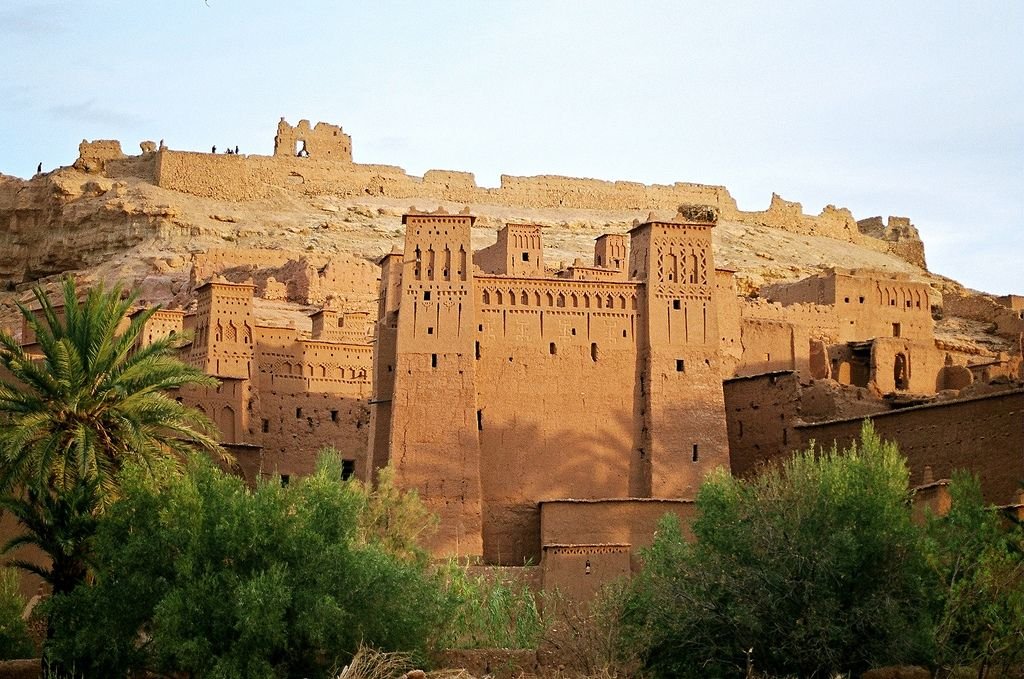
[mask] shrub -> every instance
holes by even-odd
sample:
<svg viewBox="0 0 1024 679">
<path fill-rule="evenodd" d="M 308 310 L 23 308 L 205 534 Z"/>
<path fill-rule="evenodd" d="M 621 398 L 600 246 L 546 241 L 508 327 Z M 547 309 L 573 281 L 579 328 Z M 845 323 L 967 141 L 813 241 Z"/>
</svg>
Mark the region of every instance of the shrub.
<svg viewBox="0 0 1024 679">
<path fill-rule="evenodd" d="M 935 572 L 939 594 L 936 630 L 937 664 L 947 671 L 961 666 L 974 668 L 977 676 L 985 676 L 990 667 L 1006 668 L 1024 663 L 1024 534 L 1018 525 L 1007 527 L 994 508 L 984 503 L 978 478 L 965 473 L 954 474 L 950 489 L 952 504 L 946 517 L 929 519 L 928 526 L 930 562 Z"/>
<path fill-rule="evenodd" d="M 35 655 L 35 649 L 30 637 L 27 624 L 22 616 L 26 603 L 19 591 L 18 584 L 19 580 L 17 572 L 9 568 L 0 568 L 0 660 L 31 658 Z"/>
<path fill-rule="evenodd" d="M 643 649 L 643 661 L 655 676 L 736 676 L 753 669 L 779 675 L 817 676 L 830 672 L 857 672 L 873 666 L 919 661 L 929 656 L 930 627 L 927 612 L 927 570 L 922 553 L 920 532 L 911 522 L 908 504 L 908 470 L 894 445 L 881 442 L 868 423 L 862 431 L 860 443 L 841 453 L 806 451 L 750 481 L 738 480 L 721 471 L 708 478 L 698 493 L 694 545 L 686 542 L 676 519 L 663 519 L 653 546 L 645 555 L 645 569 L 635 581 L 624 612 L 627 641 Z"/>
<path fill-rule="evenodd" d="M 124 498 L 105 515 L 96 539 L 95 585 L 79 587 L 69 596 L 55 597 L 50 607 L 58 634 L 53 650 L 64 663 L 81 669 L 85 676 L 117 677 L 142 668 L 165 672 L 185 672 L 194 677 L 249 677 L 322 676 L 356 651 L 361 642 L 379 649 L 423 652 L 448 615 L 448 603 L 422 552 L 406 549 L 398 556 L 385 541 L 362 529 L 361 512 L 372 501 L 359 483 L 340 482 L 340 466 L 327 457 L 315 474 L 283 488 L 271 482 L 252 490 L 203 459 L 194 461 L 188 473 L 159 492 L 139 478 L 126 479 Z"/>
</svg>

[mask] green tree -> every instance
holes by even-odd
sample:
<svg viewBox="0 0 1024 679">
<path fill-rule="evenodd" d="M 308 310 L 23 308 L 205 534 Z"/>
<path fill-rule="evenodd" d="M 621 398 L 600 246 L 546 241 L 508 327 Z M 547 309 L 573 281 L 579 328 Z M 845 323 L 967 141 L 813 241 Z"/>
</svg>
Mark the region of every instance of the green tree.
<svg viewBox="0 0 1024 679">
<path fill-rule="evenodd" d="M 200 413 L 176 401 L 167 391 L 190 385 L 215 386 L 216 381 L 174 357 L 175 339 L 167 336 L 140 348 L 141 333 L 156 307 L 127 318 L 136 298 L 118 286 L 109 290 L 98 284 L 81 298 L 71 277 L 62 282 L 62 305 L 55 305 L 40 287 L 33 291 L 40 308 L 36 314 L 20 303 L 19 308 L 34 336 L 38 351 L 28 352 L 9 334 L 0 331 L 0 495 L 3 507 L 19 519 L 26 532 L 7 543 L 4 552 L 29 543 L 41 548 L 50 564 L 14 563 L 45 578 L 55 594 L 69 593 L 85 579 L 97 517 L 119 497 L 118 479 L 125 464 L 132 463 L 153 471 L 197 448 L 218 451 L 211 423 Z"/>
<path fill-rule="evenodd" d="M 264 483 L 253 489 L 201 459 L 163 489 L 157 489 L 133 469 L 124 475 L 124 497 L 104 515 L 95 543 L 95 582 L 51 601 L 51 614 L 59 631 L 53 650 L 66 666 L 73 665 L 86 677 L 120 677 L 139 669 L 185 673 L 194 677 L 257 677 L 326 676 L 331 667 L 354 653 L 361 642 L 379 649 L 425 652 L 433 639 L 441 637 L 451 615 L 451 601 L 423 550 L 394 552 L 391 541 L 364 530 L 366 509 L 375 503 L 361 484 L 340 481 L 341 467 L 325 457 L 316 473 L 282 488 L 279 483 Z"/>
<path fill-rule="evenodd" d="M 98 508 L 107 507 L 118 495 L 117 476 L 125 461 L 135 461 L 149 467 L 155 460 L 200 448 L 218 450 L 210 422 L 197 411 L 178 402 L 167 392 L 188 385 L 213 386 L 216 381 L 174 357 L 175 337 L 159 338 L 141 349 L 138 344 L 145 324 L 158 308 L 149 309 L 127 319 L 136 298 L 118 286 L 108 290 L 102 285 L 93 286 L 81 301 L 73 279 L 67 278 L 62 285 L 63 309 L 56 307 L 40 287 L 33 292 L 41 308 L 38 315 L 22 305 L 18 305 L 37 342 L 39 354 L 28 354 L 10 334 L 0 332 L 0 364 L 8 374 L 0 383 L 0 491 L 10 492 L 28 488 L 55 493 L 70 491 L 82 482 L 95 482 Z"/>
<path fill-rule="evenodd" d="M 643 661 L 655 676 L 740 676 L 752 668 L 778 675 L 822 676 L 829 672 L 858 672 L 873 665 L 917 661 L 929 658 L 930 626 L 927 614 L 927 569 L 922 555 L 920 530 L 912 524 L 908 503 L 908 470 L 894 445 L 882 442 L 867 423 L 859 443 L 842 452 L 809 450 L 747 482 L 720 471 L 709 478 L 699 491 L 693 543 L 686 542 L 676 519 L 664 519 L 652 548 L 645 554 L 645 569 L 635 581 L 625 611 L 626 641 L 644 648 Z"/>
<path fill-rule="evenodd" d="M 937 664 L 947 672 L 962 667 L 974 667 L 980 679 L 994 667 L 1006 668 L 1024 663 L 1024 533 L 1019 525 L 1002 520 L 996 509 L 984 503 L 978 478 L 962 471 L 954 474 L 950 487 L 952 505 L 946 517 L 930 517 L 928 524 L 930 562 L 936 574 L 940 593 L 936 629 Z"/>
</svg>

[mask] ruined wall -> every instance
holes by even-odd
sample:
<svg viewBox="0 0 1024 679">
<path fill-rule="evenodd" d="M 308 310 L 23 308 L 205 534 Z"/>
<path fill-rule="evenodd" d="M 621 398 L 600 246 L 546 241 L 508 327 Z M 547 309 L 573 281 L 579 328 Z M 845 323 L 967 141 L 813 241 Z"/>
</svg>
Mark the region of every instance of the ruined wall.
<svg viewBox="0 0 1024 679">
<path fill-rule="evenodd" d="M 350 136 L 344 133 L 341 127 L 318 121 L 315 127 L 311 127 L 309 120 L 300 120 L 296 126 L 289 125 L 284 118 L 280 119 L 274 142 L 274 157 L 292 157 L 301 156 L 320 159 L 327 159 L 337 162 L 352 162 L 352 149 Z"/>
<path fill-rule="evenodd" d="M 857 221 L 857 226 L 860 232 L 866 235 L 889 243 L 890 251 L 901 258 L 924 269 L 926 265 L 923 243 L 920 239 L 918 230 L 914 227 L 909 218 L 904 217 L 888 216 L 888 223 L 883 223 L 882 218 L 878 216 Z"/>
<path fill-rule="evenodd" d="M 102 172 L 109 161 L 121 160 L 126 158 L 118 140 L 95 140 L 91 142 L 83 139 L 79 146 L 79 156 L 75 164 L 75 168 L 88 172 Z"/>
<path fill-rule="evenodd" d="M 1024 389 L 968 399 L 943 402 L 877 414 L 872 417 L 876 429 L 883 438 L 898 441 L 901 451 L 907 458 L 911 473 L 910 486 L 925 484 L 928 469 L 933 479 L 950 478 L 955 469 L 967 469 L 979 475 L 986 502 L 1005 504 L 1016 501 L 1020 481 L 1024 476 Z M 828 446 L 835 440 L 843 447 L 860 435 L 861 419 L 849 419 L 795 427 L 802 444 L 814 439 L 819 445 Z"/>
<path fill-rule="evenodd" d="M 302 252 L 244 248 L 220 248 L 194 254 L 191 273 L 191 286 L 196 287 L 216 276 L 222 276 L 232 283 L 253 283 L 257 296 L 273 299 L 282 299 L 301 304 L 322 305 L 330 301 L 344 305 L 346 309 L 372 311 L 378 293 L 379 268 L 370 262 L 347 254 L 318 255 Z"/>
<path fill-rule="evenodd" d="M 744 477 L 751 476 L 768 460 L 773 460 L 792 450 L 796 439 L 792 431 L 800 410 L 800 387 L 796 373 L 791 371 L 782 371 L 726 380 L 723 384 L 729 442 L 731 471 L 734 475 Z"/>
<path fill-rule="evenodd" d="M 943 314 L 970 319 L 993 324 L 997 333 L 1002 336 L 1019 342 L 1024 330 L 1024 312 L 1017 309 L 1011 304 L 1001 304 L 997 300 L 985 295 L 960 295 L 948 293 L 943 296 Z"/>
</svg>

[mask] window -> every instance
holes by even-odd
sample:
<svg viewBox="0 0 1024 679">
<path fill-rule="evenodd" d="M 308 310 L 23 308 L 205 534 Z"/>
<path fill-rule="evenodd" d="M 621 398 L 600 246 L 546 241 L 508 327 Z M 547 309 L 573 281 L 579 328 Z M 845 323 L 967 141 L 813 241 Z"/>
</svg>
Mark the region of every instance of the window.
<svg viewBox="0 0 1024 679">
<path fill-rule="evenodd" d="M 427 327 L 427 333 L 428 335 L 432 335 L 434 331 L 434 329 L 431 325 L 431 327 Z"/>
<path fill-rule="evenodd" d="M 676 372 L 685 372 L 685 359 L 676 359 Z"/>
<path fill-rule="evenodd" d="M 481 356 L 481 345 L 479 341 L 475 341 L 475 356 L 476 360 L 480 360 Z"/>
<path fill-rule="evenodd" d="M 295 417 L 298 419 L 302 417 L 302 408 L 300 407 L 295 409 Z"/>
<path fill-rule="evenodd" d="M 698 462 L 699 457 L 698 444 L 692 444 L 692 462 Z"/>
<path fill-rule="evenodd" d="M 287 487 L 289 484 L 290 480 L 290 476 L 286 474 L 282 474 L 280 478 L 281 487 Z"/>
<path fill-rule="evenodd" d="M 423 300 L 426 301 L 430 301 L 431 299 L 431 291 L 427 290 L 429 291 L 424 291 L 423 296 Z"/>
<path fill-rule="evenodd" d="M 483 417 L 482 410 L 476 410 L 477 423 L 478 431 L 483 431 Z"/>
<path fill-rule="evenodd" d="M 597 362 L 598 358 L 598 347 L 597 343 L 591 343 L 591 357 L 593 362 Z"/>
<path fill-rule="evenodd" d="M 355 460 L 347 459 L 342 460 L 341 480 L 347 480 L 353 476 L 355 472 Z"/>
<path fill-rule="evenodd" d="M 331 410 L 330 413 L 330 419 L 333 423 L 338 421 L 339 410 Z"/>
<path fill-rule="evenodd" d="M 863 304 L 865 302 L 865 298 L 864 296 L 860 296 L 859 299 L 859 303 Z"/>
<path fill-rule="evenodd" d="M 436 353 L 431 355 L 431 364 L 432 368 L 437 368 L 438 364 L 438 357 Z"/>
<path fill-rule="evenodd" d="M 261 424 L 261 429 L 262 433 L 268 433 L 270 428 L 270 424 L 268 419 L 262 419 Z"/>
<path fill-rule="evenodd" d="M 844 299 L 844 303 L 850 303 L 850 299 L 849 297 L 845 297 Z"/>
<path fill-rule="evenodd" d="M 680 310 L 681 308 L 681 301 L 679 300 L 673 300 L 673 309 L 676 310 Z"/>
<path fill-rule="evenodd" d="M 557 354 L 557 350 L 556 345 L 553 341 L 549 345 L 549 354 L 551 355 L 555 355 Z"/>
<path fill-rule="evenodd" d="M 901 337 L 901 323 L 892 323 L 892 337 Z"/>
<path fill-rule="evenodd" d="M 523 252 L 521 256 L 523 262 L 528 262 L 530 261 L 529 252 Z"/>
</svg>

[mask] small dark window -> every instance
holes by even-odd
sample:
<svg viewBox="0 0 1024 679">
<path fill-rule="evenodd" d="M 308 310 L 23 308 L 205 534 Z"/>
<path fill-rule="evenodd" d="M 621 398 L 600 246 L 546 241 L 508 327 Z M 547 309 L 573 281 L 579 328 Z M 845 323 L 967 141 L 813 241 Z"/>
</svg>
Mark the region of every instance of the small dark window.
<svg viewBox="0 0 1024 679">
<path fill-rule="evenodd" d="M 741 439 L 742 438 L 744 430 L 743 423 L 742 421 L 738 421 L 738 435 Z"/>
<path fill-rule="evenodd" d="M 295 415 L 296 418 L 298 419 L 302 417 L 302 411 L 301 406 L 300 408 L 296 408 Z"/>
<path fill-rule="evenodd" d="M 521 256 L 522 257 L 522 261 L 527 262 L 531 261 L 530 260 L 529 256 L 529 252 L 523 252 Z"/>
<path fill-rule="evenodd" d="M 282 487 L 287 487 L 289 484 L 290 480 L 290 476 L 286 474 L 284 474 L 280 476 L 280 482 Z"/>
<path fill-rule="evenodd" d="M 693 462 L 697 462 L 699 458 L 698 445 L 699 444 L 693 444 L 692 447 L 692 460 Z"/>
<path fill-rule="evenodd" d="M 393 371 L 393 366 L 389 364 L 388 366 L 387 364 L 387 372 L 389 372 L 389 373 Z"/>
<path fill-rule="evenodd" d="M 481 356 L 481 346 L 479 341 L 475 342 L 475 356 L 476 360 L 480 360 Z"/>
<path fill-rule="evenodd" d="M 550 355 L 556 355 L 557 351 L 555 342 L 551 342 L 549 345 L 549 351 Z"/>
<path fill-rule="evenodd" d="M 576 328 L 572 328 L 571 331 L 571 333 L 574 337 L 577 333 L 576 332 Z"/>
<path fill-rule="evenodd" d="M 865 302 L 865 298 L 864 296 L 860 296 L 859 299 L 859 303 L 863 304 Z"/>
<path fill-rule="evenodd" d="M 787 445 L 788 443 L 788 431 L 784 426 L 783 430 L 783 434 L 782 441 L 783 445 Z"/>
<path fill-rule="evenodd" d="M 478 326 L 478 331 L 482 332 L 484 329 L 483 323 Z"/>
<path fill-rule="evenodd" d="M 476 413 L 478 430 L 481 431 L 483 430 L 483 417 L 482 410 L 477 410 Z"/>
<path fill-rule="evenodd" d="M 685 359 L 676 359 L 676 372 L 685 372 Z"/>
<path fill-rule="evenodd" d="M 423 296 L 424 301 L 429 301 L 431 298 L 431 291 L 424 291 Z"/>
<path fill-rule="evenodd" d="M 598 347 L 597 343 L 591 343 L 591 357 L 593 362 L 597 362 L 598 358 Z"/>
<path fill-rule="evenodd" d="M 331 410 L 330 413 L 330 419 L 333 423 L 338 421 L 339 410 Z"/>
<path fill-rule="evenodd" d="M 850 303 L 850 299 L 849 297 L 845 297 L 844 299 L 844 303 Z"/>
<path fill-rule="evenodd" d="M 434 328 L 432 327 L 428 327 L 427 329 L 427 333 L 428 335 L 432 335 L 434 331 Z"/>
<path fill-rule="evenodd" d="M 347 480 L 353 476 L 355 472 L 355 460 L 347 459 L 342 459 L 342 465 L 341 476 L 342 480 Z"/>
<path fill-rule="evenodd" d="M 893 337 L 901 337 L 901 323 L 892 323 L 892 329 Z"/>
<path fill-rule="evenodd" d="M 261 431 L 264 433 L 268 433 L 270 428 L 270 424 L 268 419 L 262 419 L 261 424 Z"/>
<path fill-rule="evenodd" d="M 678 310 L 682 309 L 681 308 L 681 301 L 679 300 L 673 300 L 673 309 Z"/>
<path fill-rule="evenodd" d="M 628 336 L 627 334 L 627 330 L 625 328 L 622 332 L 622 335 L 624 338 Z"/>
<path fill-rule="evenodd" d="M 432 368 L 436 368 L 438 365 L 438 357 L 436 353 L 431 355 L 431 364 Z"/>
</svg>

